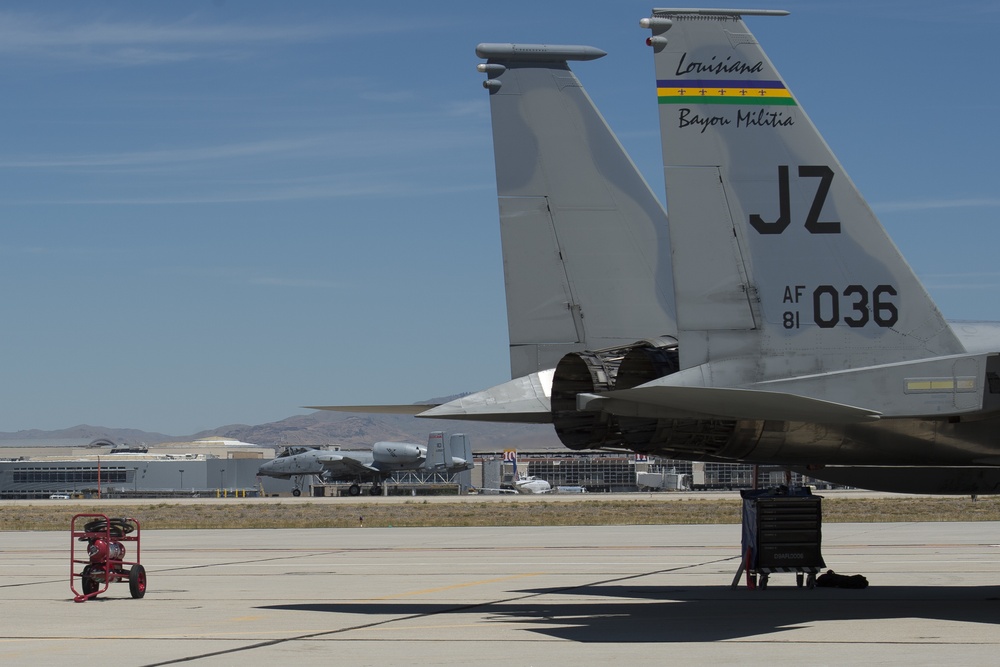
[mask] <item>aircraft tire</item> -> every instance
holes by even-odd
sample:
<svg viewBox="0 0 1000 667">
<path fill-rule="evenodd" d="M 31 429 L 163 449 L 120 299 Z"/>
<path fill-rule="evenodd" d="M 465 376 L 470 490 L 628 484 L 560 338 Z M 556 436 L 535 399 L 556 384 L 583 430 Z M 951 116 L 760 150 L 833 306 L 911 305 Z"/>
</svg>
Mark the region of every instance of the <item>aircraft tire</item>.
<svg viewBox="0 0 1000 667">
<path fill-rule="evenodd" d="M 356 484 L 352 484 L 349 488 L 349 495 L 353 497 L 360 495 L 361 491 L 360 486 Z"/>
<path fill-rule="evenodd" d="M 296 497 L 299 497 L 301 494 L 301 490 L 297 489 L 293 489 L 292 491 L 292 495 Z"/>
</svg>

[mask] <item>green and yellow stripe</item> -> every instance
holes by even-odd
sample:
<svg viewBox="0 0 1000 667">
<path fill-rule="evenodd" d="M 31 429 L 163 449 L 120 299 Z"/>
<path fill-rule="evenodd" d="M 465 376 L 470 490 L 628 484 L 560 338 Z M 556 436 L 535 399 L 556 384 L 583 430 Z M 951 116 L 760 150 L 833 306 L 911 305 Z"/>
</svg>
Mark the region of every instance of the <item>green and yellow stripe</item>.
<svg viewBox="0 0 1000 667">
<path fill-rule="evenodd" d="M 781 81 L 734 81 L 712 80 L 658 80 L 656 85 L 659 104 L 726 104 L 749 105 L 778 105 L 793 106 L 797 103 Z"/>
</svg>

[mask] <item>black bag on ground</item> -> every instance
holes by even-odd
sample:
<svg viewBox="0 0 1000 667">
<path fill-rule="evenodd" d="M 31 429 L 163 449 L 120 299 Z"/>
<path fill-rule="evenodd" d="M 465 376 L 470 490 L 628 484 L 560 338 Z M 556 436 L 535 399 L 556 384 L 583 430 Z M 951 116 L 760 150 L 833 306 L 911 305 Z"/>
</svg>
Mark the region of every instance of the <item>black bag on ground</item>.
<svg viewBox="0 0 1000 667">
<path fill-rule="evenodd" d="M 831 587 L 836 588 L 859 589 L 867 588 L 869 584 L 867 579 L 862 575 L 858 574 L 852 575 L 843 575 L 835 573 L 832 569 L 817 577 L 815 582 L 816 587 Z"/>
</svg>

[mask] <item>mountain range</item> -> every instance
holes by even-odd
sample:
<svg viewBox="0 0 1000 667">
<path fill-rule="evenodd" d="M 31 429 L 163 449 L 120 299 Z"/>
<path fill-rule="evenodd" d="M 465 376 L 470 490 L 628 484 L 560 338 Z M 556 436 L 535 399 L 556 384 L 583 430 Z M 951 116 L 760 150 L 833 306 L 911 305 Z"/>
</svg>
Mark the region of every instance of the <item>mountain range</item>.
<svg viewBox="0 0 1000 667">
<path fill-rule="evenodd" d="M 425 443 L 429 432 L 439 430 L 448 433 L 462 432 L 469 436 L 475 451 L 500 451 L 507 448 L 524 449 L 562 449 L 561 445 L 551 425 L 514 424 L 420 419 L 405 415 L 365 414 L 318 411 L 309 414 L 292 416 L 279 421 L 257 425 L 233 424 L 188 435 L 171 435 L 131 429 L 83 425 L 57 430 L 26 430 L 10 433 L 0 433 L 0 445 L 81 442 L 102 438 L 126 444 L 180 442 L 212 437 L 222 437 L 259 445 L 281 447 L 293 445 L 307 446 L 340 445 L 347 449 L 367 449 L 376 441 L 399 441 Z"/>
</svg>

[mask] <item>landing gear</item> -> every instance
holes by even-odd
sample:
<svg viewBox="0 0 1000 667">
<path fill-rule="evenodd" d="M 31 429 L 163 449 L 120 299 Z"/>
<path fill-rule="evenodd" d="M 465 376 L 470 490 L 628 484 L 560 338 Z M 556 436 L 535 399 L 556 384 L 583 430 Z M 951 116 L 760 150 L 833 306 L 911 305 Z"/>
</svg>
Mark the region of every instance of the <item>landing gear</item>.
<svg viewBox="0 0 1000 667">
<path fill-rule="evenodd" d="M 382 494 L 382 486 L 377 484 L 373 484 L 373 485 L 369 491 L 370 496 L 378 496 Z"/>
<path fill-rule="evenodd" d="M 297 497 L 301 496 L 301 490 L 298 488 L 293 488 L 292 493 L 293 497 Z"/>
<path fill-rule="evenodd" d="M 355 497 L 361 494 L 361 487 L 356 483 L 352 483 L 348 490 L 350 496 Z"/>
</svg>

